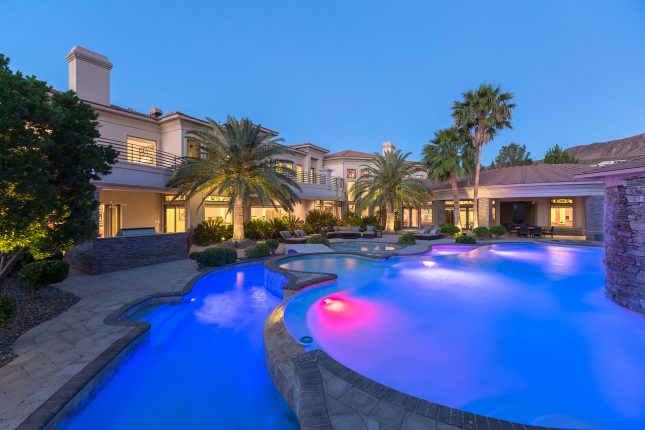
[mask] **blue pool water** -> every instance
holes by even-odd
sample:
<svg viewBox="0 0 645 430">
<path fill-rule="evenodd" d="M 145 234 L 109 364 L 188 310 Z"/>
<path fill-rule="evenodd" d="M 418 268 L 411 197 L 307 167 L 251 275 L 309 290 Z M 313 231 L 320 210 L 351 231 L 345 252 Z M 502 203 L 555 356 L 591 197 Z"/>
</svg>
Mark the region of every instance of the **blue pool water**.
<svg viewBox="0 0 645 430">
<path fill-rule="evenodd" d="M 281 300 L 265 289 L 265 269 L 261 264 L 207 275 L 199 281 L 183 303 L 158 305 L 142 311 L 137 318 L 152 323 L 150 337 L 135 349 L 88 401 L 60 424 L 59 429 L 99 430 L 104 429 L 126 430 L 131 429 L 299 429 L 296 418 L 273 385 L 265 369 L 263 346 L 263 327 L 268 314 Z"/>
<path fill-rule="evenodd" d="M 397 244 L 381 242 L 354 241 L 350 242 L 337 242 L 330 245 L 335 250 L 340 252 L 344 251 L 355 252 L 386 252 L 391 251 L 402 248 L 402 246 Z"/>
<path fill-rule="evenodd" d="M 470 412 L 523 423 L 546 426 L 600 429 L 645 429 L 645 317 L 614 304 L 604 294 L 603 250 L 598 248 L 508 243 L 455 254 L 459 249 L 438 249 L 422 257 L 394 257 L 382 262 L 359 257 L 336 255 L 312 257 L 303 256 L 288 260 L 281 266 L 297 270 L 337 273 L 339 278 L 335 282 L 307 290 L 291 299 L 285 310 L 285 322 L 295 339 L 306 335 L 314 338 L 313 348 L 320 347 L 341 363 L 373 379 L 412 395 Z"/>
</svg>

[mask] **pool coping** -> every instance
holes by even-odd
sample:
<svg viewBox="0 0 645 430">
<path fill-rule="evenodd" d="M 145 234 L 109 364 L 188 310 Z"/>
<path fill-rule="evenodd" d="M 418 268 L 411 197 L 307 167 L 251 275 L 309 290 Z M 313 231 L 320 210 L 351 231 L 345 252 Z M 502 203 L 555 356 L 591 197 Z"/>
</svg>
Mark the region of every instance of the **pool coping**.
<svg viewBox="0 0 645 430">
<path fill-rule="evenodd" d="M 166 303 L 180 303 L 186 295 L 190 293 L 198 281 L 211 273 L 230 270 L 251 265 L 262 264 L 267 258 L 240 261 L 214 268 L 203 268 L 180 290 L 146 295 L 128 302 L 109 314 L 102 322 L 108 325 L 133 327 L 130 331 L 114 342 L 96 357 L 45 401 L 18 426 L 15 430 L 46 430 L 55 429 L 63 419 L 85 400 L 109 375 L 129 354 L 134 348 L 147 339 L 151 325 L 147 322 L 126 319 L 147 306 Z"/>
<path fill-rule="evenodd" d="M 322 375 L 323 370 L 335 378 L 336 384 L 340 381 L 377 401 L 370 410 L 355 410 L 358 415 L 377 422 L 384 419 L 383 408 L 387 406 L 390 414 L 398 413 L 397 420 L 389 422 L 393 428 L 400 428 L 412 417 L 420 417 L 451 426 L 452 429 L 483 430 L 545 430 L 553 428 L 518 423 L 468 412 L 429 401 L 405 393 L 375 381 L 345 366 L 319 348 L 308 351 L 290 334 L 284 320 L 284 309 L 288 300 L 302 291 L 325 284 L 336 279 L 337 275 L 330 273 L 297 271 L 283 268 L 279 265 L 285 260 L 301 258 L 307 256 L 349 255 L 376 261 L 385 260 L 395 257 L 412 257 L 425 255 L 435 246 L 461 246 L 458 244 L 438 244 L 429 246 L 425 251 L 409 254 L 370 255 L 365 253 L 340 252 L 277 256 L 266 261 L 264 267 L 287 277 L 288 281 L 283 287 L 284 295 L 283 303 L 272 311 L 265 324 L 265 359 L 268 371 L 276 386 L 298 417 L 302 429 L 307 430 L 333 429 L 332 415 L 328 406 L 329 393 Z M 476 246 L 469 251 L 475 251 L 487 246 L 500 243 L 526 243 L 525 241 L 485 241 L 468 247 Z M 321 276 L 307 279 L 301 279 L 306 274 L 316 274 Z M 548 245 L 570 245 L 561 243 L 541 242 Z M 277 354 L 273 345 L 280 343 Z M 582 246 L 595 246 L 593 243 Z M 560 428 L 553 430 L 567 430 Z"/>
</svg>

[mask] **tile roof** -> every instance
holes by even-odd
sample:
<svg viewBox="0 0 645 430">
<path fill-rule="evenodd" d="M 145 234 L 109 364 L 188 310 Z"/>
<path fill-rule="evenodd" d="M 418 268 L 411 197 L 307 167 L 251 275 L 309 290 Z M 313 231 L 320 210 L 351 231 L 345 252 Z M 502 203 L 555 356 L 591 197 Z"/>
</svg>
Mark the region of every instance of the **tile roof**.
<svg viewBox="0 0 645 430">
<path fill-rule="evenodd" d="M 598 167 L 581 172 L 578 173 L 578 175 L 589 175 L 598 173 L 613 172 L 618 172 L 623 170 L 632 169 L 645 168 L 645 156 L 640 157 L 625 161 L 613 163 L 613 164 Z"/>
<path fill-rule="evenodd" d="M 551 183 L 566 182 L 577 182 L 575 175 L 579 174 L 585 171 L 589 170 L 590 166 L 578 164 L 533 164 L 533 165 L 502 168 L 481 171 L 480 176 L 480 186 Z M 447 183 L 440 184 L 436 182 L 426 181 L 427 187 L 434 190 L 447 189 L 451 186 Z M 461 178 L 458 182 L 459 187 L 472 187 L 474 182 L 472 178 Z"/>
<path fill-rule="evenodd" d="M 374 153 L 370 153 L 358 151 L 350 150 L 346 150 L 334 153 L 325 155 L 325 159 L 336 158 L 374 158 Z"/>
</svg>

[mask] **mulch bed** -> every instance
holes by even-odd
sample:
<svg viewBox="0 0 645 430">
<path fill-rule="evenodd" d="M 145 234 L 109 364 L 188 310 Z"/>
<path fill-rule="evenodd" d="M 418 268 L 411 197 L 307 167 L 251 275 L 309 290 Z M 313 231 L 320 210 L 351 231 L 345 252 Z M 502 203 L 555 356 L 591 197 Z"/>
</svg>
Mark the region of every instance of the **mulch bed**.
<svg viewBox="0 0 645 430">
<path fill-rule="evenodd" d="M 4 366 L 16 357 L 12 349 L 12 345 L 18 337 L 30 329 L 58 315 L 80 300 L 80 298 L 71 293 L 50 286 L 43 290 L 31 294 L 25 289 L 19 286 L 16 278 L 8 278 L 0 281 L 0 293 L 4 294 L 16 301 L 16 317 L 8 324 L 0 328 L 0 367 Z"/>
</svg>

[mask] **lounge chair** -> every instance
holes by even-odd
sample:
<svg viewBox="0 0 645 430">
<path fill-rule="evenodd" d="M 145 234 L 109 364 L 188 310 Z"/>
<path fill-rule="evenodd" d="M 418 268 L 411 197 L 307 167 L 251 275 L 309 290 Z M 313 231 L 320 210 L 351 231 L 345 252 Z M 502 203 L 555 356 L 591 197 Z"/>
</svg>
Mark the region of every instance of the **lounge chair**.
<svg viewBox="0 0 645 430">
<path fill-rule="evenodd" d="M 420 240 L 436 240 L 442 238 L 442 236 L 440 227 L 434 227 L 430 226 L 428 227 L 421 228 L 418 232 L 414 234 L 415 239 Z"/>
<path fill-rule="evenodd" d="M 342 238 L 346 239 L 355 238 L 360 238 L 361 236 L 360 227 L 352 227 L 340 226 L 335 228 L 333 232 L 328 232 L 327 235 L 328 238 Z"/>
<path fill-rule="evenodd" d="M 366 232 L 365 230 L 362 234 L 362 238 L 373 238 L 377 237 L 377 231 L 375 226 L 371 225 L 367 225 L 366 228 Z"/>
<path fill-rule="evenodd" d="M 287 231 L 280 231 L 279 233 L 283 242 L 289 244 L 302 244 L 307 243 L 307 237 L 294 236 L 293 232 Z"/>
<path fill-rule="evenodd" d="M 527 226 L 525 225 L 519 227 L 518 236 L 519 237 L 528 237 L 529 235 L 529 230 Z"/>
<path fill-rule="evenodd" d="M 554 227 L 552 226 L 549 228 L 545 228 L 542 232 L 542 236 L 544 237 L 548 235 L 552 238 L 553 238 L 554 232 Z"/>
</svg>

